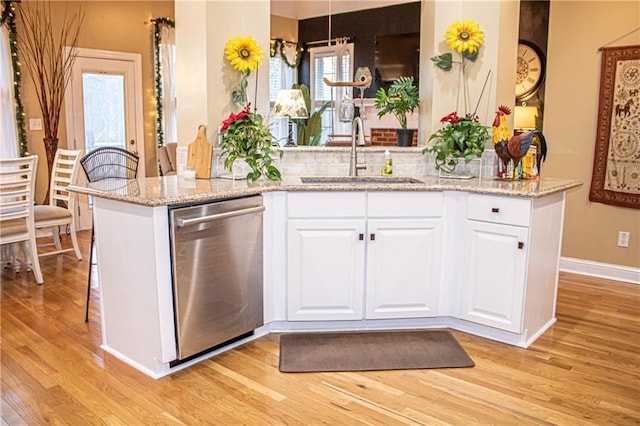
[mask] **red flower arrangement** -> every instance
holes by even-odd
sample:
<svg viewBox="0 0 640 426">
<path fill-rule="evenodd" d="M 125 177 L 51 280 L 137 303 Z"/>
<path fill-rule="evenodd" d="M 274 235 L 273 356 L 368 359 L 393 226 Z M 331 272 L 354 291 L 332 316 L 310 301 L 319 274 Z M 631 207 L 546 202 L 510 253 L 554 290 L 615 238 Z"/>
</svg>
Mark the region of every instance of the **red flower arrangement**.
<svg viewBox="0 0 640 426">
<path fill-rule="evenodd" d="M 268 124 L 264 122 L 262 116 L 251 112 L 251 104 L 249 103 L 238 113 L 231 113 L 228 118 L 224 120 L 220 129 L 222 155 L 226 157 L 224 163 L 226 170 L 233 171 L 232 166 L 236 159 L 243 158 L 252 170 L 245 177 L 253 182 L 263 176 L 271 180 L 281 180 L 281 173 L 273 163 L 271 156 L 274 140 Z"/>
</svg>

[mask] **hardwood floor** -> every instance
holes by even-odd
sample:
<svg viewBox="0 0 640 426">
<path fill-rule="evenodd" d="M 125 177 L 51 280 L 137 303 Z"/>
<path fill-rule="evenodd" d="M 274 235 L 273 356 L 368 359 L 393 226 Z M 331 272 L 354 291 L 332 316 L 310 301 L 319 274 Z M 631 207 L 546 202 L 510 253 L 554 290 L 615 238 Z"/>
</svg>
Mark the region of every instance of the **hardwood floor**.
<svg viewBox="0 0 640 426">
<path fill-rule="evenodd" d="M 519 424 L 640 424 L 640 286 L 561 273 L 557 309 L 558 322 L 526 351 L 459 332 L 453 334 L 477 365 L 473 368 L 457 369 L 288 374 L 278 372 L 278 335 L 269 335 L 163 379 L 153 380 L 102 351 L 97 291 L 93 295 L 89 324 L 84 323 L 89 231 L 79 233 L 85 259 L 79 263 L 71 254 L 41 259 L 45 285 L 36 285 L 32 273 L 2 271 L 0 386 L 2 425 L 69 424 L 73 425 L 108 424 L 121 425 L 162 424 L 335 425 L 358 424 Z"/>
</svg>

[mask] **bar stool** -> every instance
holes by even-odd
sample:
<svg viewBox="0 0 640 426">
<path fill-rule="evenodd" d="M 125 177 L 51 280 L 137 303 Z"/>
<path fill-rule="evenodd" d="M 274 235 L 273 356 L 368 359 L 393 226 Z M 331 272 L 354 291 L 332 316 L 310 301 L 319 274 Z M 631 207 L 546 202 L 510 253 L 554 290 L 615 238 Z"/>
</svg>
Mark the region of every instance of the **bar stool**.
<svg viewBox="0 0 640 426">
<path fill-rule="evenodd" d="M 80 159 L 80 163 L 86 175 L 88 182 L 94 182 L 106 179 L 136 179 L 139 159 L 138 156 L 122 148 L 114 147 L 101 147 L 90 152 Z M 95 227 L 93 223 L 92 226 L 88 277 L 87 282 L 87 296 L 86 303 L 85 322 L 88 322 L 89 307 L 91 286 L 91 277 L 93 262 L 93 250 L 95 239 Z"/>
</svg>

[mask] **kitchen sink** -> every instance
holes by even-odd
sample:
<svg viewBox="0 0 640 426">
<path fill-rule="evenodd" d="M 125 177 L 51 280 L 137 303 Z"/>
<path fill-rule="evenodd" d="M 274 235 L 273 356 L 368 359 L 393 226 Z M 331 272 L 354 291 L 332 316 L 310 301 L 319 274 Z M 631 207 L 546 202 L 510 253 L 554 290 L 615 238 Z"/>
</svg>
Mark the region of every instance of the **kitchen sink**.
<svg viewBox="0 0 640 426">
<path fill-rule="evenodd" d="M 394 177 L 372 176 L 359 176 L 355 177 L 341 176 L 316 176 L 312 177 L 300 177 L 302 184 L 317 185 L 384 185 L 393 184 L 397 185 L 414 184 L 422 184 L 423 182 L 417 179 L 409 177 Z"/>
</svg>

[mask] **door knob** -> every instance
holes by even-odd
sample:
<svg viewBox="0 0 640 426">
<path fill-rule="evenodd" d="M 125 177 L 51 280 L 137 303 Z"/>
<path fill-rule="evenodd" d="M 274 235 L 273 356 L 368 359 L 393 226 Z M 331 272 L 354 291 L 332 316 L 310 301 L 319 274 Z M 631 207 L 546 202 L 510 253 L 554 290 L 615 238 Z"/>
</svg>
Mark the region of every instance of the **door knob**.
<svg viewBox="0 0 640 426">
<path fill-rule="evenodd" d="M 133 139 L 132 138 L 129 142 L 130 146 L 130 152 L 131 152 L 136 155 L 138 155 L 138 151 L 136 145 L 136 141 Z"/>
</svg>

